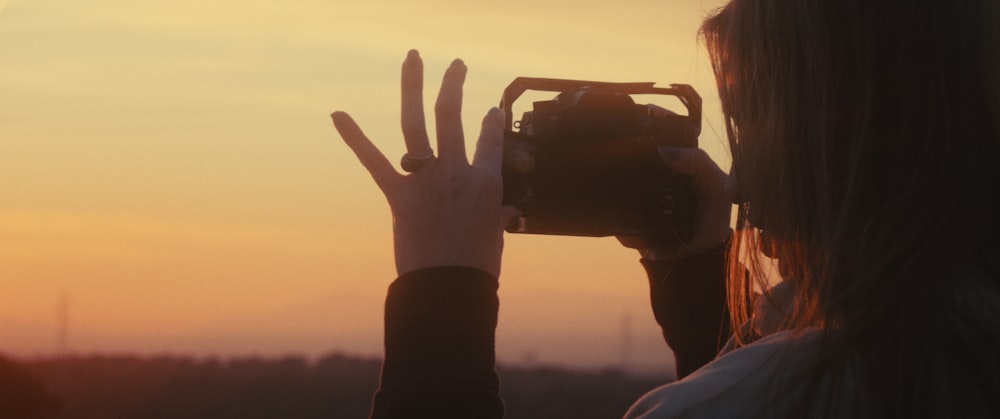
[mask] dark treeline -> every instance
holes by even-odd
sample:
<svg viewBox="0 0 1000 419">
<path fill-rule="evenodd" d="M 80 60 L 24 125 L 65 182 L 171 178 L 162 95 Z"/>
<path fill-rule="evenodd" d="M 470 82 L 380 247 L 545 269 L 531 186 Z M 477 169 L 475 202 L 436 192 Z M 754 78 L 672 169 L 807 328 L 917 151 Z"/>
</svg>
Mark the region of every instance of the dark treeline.
<svg viewBox="0 0 1000 419">
<path fill-rule="evenodd" d="M 0 418 L 365 418 L 378 380 L 380 361 L 335 354 L 312 362 L 300 357 L 268 358 L 200 359 L 180 357 L 95 356 L 23 361 L 19 363 L 0 357 Z M 639 378 L 613 371 L 589 372 L 547 367 L 500 367 L 508 418 L 619 418 L 635 399 L 652 388 L 665 382 L 665 378 Z"/>
</svg>

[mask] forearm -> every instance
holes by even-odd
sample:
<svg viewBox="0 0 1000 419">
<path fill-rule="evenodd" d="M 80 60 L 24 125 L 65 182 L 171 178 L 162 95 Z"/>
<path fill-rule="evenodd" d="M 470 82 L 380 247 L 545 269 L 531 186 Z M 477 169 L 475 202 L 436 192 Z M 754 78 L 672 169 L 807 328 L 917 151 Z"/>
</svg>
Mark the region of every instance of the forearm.
<svg viewBox="0 0 1000 419">
<path fill-rule="evenodd" d="M 714 249 L 681 259 L 654 261 L 643 259 L 642 263 L 649 277 L 651 302 L 655 318 L 661 327 L 665 340 L 674 352 L 678 378 L 682 378 L 713 359 L 729 336 L 729 322 L 726 302 L 725 269 L 726 263 L 725 244 Z"/>
<path fill-rule="evenodd" d="M 503 416 L 503 406 L 499 393 L 499 381 L 494 368 L 494 336 L 498 312 L 497 279 L 491 275 L 476 269 L 460 267 L 437 267 L 410 272 L 397 279 L 390 288 L 386 302 L 385 323 L 385 357 L 379 391 L 375 394 L 371 415 L 372 419 L 425 417 L 446 418 L 499 418 Z"/>
</svg>

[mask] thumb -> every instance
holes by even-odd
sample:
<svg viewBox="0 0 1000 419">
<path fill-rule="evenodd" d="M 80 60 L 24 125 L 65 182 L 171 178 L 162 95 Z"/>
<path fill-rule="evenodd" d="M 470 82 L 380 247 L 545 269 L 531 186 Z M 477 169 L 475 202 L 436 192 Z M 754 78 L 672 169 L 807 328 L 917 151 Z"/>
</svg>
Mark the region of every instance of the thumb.
<svg viewBox="0 0 1000 419">
<path fill-rule="evenodd" d="M 696 189 L 703 193 L 718 194 L 722 195 L 724 190 L 728 175 L 718 166 L 704 150 L 697 148 L 689 148 L 664 146 L 658 148 L 661 158 L 668 167 L 681 175 L 690 176 Z"/>
<path fill-rule="evenodd" d="M 519 210 L 515 206 L 506 205 L 501 208 L 500 216 L 500 220 L 501 226 L 505 229 L 513 224 L 517 221 L 521 214 Z"/>
</svg>

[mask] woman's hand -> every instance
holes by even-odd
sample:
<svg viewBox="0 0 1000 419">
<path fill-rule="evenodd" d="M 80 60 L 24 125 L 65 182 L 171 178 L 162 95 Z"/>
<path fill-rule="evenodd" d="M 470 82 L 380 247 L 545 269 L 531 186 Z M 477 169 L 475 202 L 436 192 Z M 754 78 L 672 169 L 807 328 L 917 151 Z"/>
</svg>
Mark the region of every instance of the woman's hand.
<svg viewBox="0 0 1000 419">
<path fill-rule="evenodd" d="M 401 121 L 410 161 L 420 164 L 417 168 L 405 167 L 411 174 L 400 174 L 385 156 L 364 134 L 350 116 L 342 112 L 332 113 L 334 125 L 346 143 L 354 152 L 386 196 L 392 212 L 396 266 L 399 275 L 419 269 L 437 266 L 465 266 L 479 269 L 499 277 L 504 229 L 517 214 L 516 208 L 502 205 L 502 146 L 504 117 L 501 110 L 494 108 L 485 116 L 472 165 L 467 160 L 461 119 L 462 89 L 467 70 L 462 60 L 455 60 L 445 73 L 435 108 L 438 156 L 433 158 L 425 125 L 422 94 L 423 86 L 423 64 L 416 50 L 411 50 L 402 67 L 402 98 Z M 432 156 L 426 160 L 419 159 L 425 156 Z"/>
<path fill-rule="evenodd" d="M 700 253 L 710 249 L 716 248 L 728 239 L 730 232 L 730 222 L 735 185 L 729 181 L 728 175 L 701 149 L 693 148 L 660 147 L 660 155 L 666 165 L 677 173 L 691 177 L 697 197 L 694 233 L 690 241 L 674 246 L 666 246 L 649 242 L 641 236 L 618 236 L 619 241 L 624 245 L 638 250 L 643 258 L 649 260 L 677 259 Z"/>
</svg>

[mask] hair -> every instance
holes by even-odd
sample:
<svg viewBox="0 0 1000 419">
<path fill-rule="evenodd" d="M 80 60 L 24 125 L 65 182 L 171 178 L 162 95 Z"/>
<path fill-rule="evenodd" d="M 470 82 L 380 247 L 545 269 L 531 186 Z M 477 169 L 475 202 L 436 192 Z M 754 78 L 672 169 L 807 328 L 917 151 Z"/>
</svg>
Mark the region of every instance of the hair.
<svg viewBox="0 0 1000 419">
<path fill-rule="evenodd" d="M 741 204 L 729 260 L 728 289 L 733 331 L 752 318 L 746 302 L 753 287 L 767 287 L 767 268 L 760 250 L 778 259 L 782 275 L 796 285 L 795 306 L 786 316 L 784 329 L 822 328 L 823 335 L 817 360 L 804 379 L 813 384 L 797 408 L 824 415 L 815 401 L 839 402 L 818 393 L 820 377 L 852 373 L 855 381 L 835 394 L 849 394 L 852 415 L 879 417 L 946 417 L 972 400 L 986 401 L 993 415 L 1000 415 L 1000 307 L 1000 276 L 991 249 L 997 249 L 998 220 L 988 204 L 1000 178 L 1000 7 L 995 0 L 929 1 L 813 0 L 734 0 L 704 23 L 702 31 L 716 74 Z M 735 336 L 743 344 L 755 336 Z"/>
</svg>

